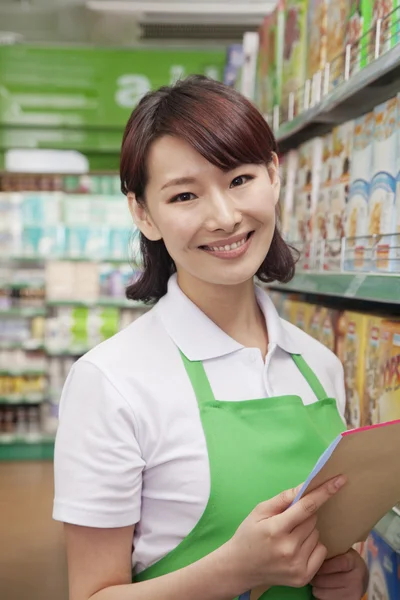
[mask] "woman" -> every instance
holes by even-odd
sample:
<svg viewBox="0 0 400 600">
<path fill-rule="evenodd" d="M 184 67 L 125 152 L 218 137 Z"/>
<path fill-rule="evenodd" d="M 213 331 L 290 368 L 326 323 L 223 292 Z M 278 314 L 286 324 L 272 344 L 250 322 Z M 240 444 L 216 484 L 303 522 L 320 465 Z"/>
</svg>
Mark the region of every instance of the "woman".
<svg viewBox="0 0 400 600">
<path fill-rule="evenodd" d="M 257 110 L 235 91 L 207 78 L 193 77 L 170 88 L 163 88 L 144 97 L 129 119 L 123 140 L 121 160 L 122 191 L 127 195 L 133 219 L 140 231 L 144 268 L 142 276 L 127 290 L 130 299 L 156 302 L 154 308 L 116 336 L 94 349 L 76 363 L 64 387 L 55 460 L 56 490 L 54 517 L 65 523 L 69 568 L 70 600 L 231 600 L 235 598 L 299 599 L 360 600 L 365 586 L 366 568 L 355 552 L 326 562 L 326 551 L 318 542 L 315 511 L 345 484 L 342 478 L 327 483 L 291 508 L 295 490 L 285 492 L 305 479 L 317 458 L 343 427 L 344 396 L 342 368 L 337 358 L 320 344 L 278 316 L 266 292 L 253 284 L 254 274 L 262 281 L 288 281 L 294 273 L 294 258 L 279 234 L 275 218 L 279 191 L 277 147 L 270 129 Z"/>
</svg>

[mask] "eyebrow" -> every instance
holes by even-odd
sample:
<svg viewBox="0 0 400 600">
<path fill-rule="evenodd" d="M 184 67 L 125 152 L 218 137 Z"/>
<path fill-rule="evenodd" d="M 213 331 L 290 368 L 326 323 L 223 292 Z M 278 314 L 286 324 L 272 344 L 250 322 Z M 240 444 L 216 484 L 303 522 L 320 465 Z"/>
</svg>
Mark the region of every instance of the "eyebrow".
<svg viewBox="0 0 400 600">
<path fill-rule="evenodd" d="M 179 177 L 181 178 L 176 178 L 169 181 L 162 186 L 161 190 L 174 186 L 192 184 L 197 182 L 197 179 L 194 177 Z"/>
</svg>

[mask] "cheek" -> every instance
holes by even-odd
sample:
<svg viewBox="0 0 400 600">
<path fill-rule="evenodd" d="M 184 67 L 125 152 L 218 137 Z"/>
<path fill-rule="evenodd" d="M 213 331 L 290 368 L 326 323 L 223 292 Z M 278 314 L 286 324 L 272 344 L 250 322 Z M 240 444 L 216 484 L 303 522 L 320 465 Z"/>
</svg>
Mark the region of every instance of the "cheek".
<svg viewBox="0 0 400 600">
<path fill-rule="evenodd" d="M 195 234 L 198 229 L 197 220 L 195 214 L 189 214 L 179 210 L 175 210 L 173 211 L 165 211 L 163 215 L 160 211 L 159 220 L 159 229 L 167 248 L 178 250 L 187 245 Z"/>
</svg>

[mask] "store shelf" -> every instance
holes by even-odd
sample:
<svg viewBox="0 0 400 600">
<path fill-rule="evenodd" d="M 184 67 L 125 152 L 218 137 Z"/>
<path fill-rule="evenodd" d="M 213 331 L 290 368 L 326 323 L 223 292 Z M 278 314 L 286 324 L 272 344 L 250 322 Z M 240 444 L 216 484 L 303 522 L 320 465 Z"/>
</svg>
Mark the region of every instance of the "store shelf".
<svg viewBox="0 0 400 600">
<path fill-rule="evenodd" d="M 286 292 L 294 292 L 319 295 L 331 296 L 392 304 L 400 303 L 400 276 L 359 273 L 324 273 L 300 272 L 295 275 L 292 281 L 285 285 L 277 284 L 272 284 L 268 287 Z"/>
<path fill-rule="evenodd" d="M 45 398 L 44 396 L 34 396 L 30 397 L 16 396 L 10 395 L 12 396 L 0 396 L 0 405 L 19 405 L 23 404 L 32 405 L 36 405 L 40 404 L 44 402 Z"/>
<path fill-rule="evenodd" d="M 47 347 L 45 350 L 46 354 L 50 357 L 55 357 L 59 358 L 66 357 L 79 357 L 85 354 L 90 351 L 94 347 L 82 347 L 78 348 L 62 349 L 58 350 Z"/>
<path fill-rule="evenodd" d="M 0 461 L 22 461 L 33 460 L 52 460 L 54 456 L 54 438 L 43 438 L 38 441 L 34 441 L 30 442 L 25 440 L 21 440 L 9 442 L 2 440 L 0 435 Z"/>
<path fill-rule="evenodd" d="M 141 309 L 150 308 L 145 303 L 132 301 L 119 298 L 101 298 L 93 302 L 87 302 L 79 300 L 70 300 L 66 299 L 62 300 L 49 300 L 45 303 L 50 307 L 81 307 L 86 308 L 107 307 L 111 307 L 123 309 Z"/>
<path fill-rule="evenodd" d="M 39 316 L 46 316 L 46 310 L 44 307 L 38 308 L 40 307 L 24 307 L 22 308 L 18 308 L 0 309 L 0 318 L 14 317 L 33 318 Z"/>
<path fill-rule="evenodd" d="M 5 349 L 10 350 L 16 350 L 21 349 L 27 351 L 43 351 L 45 350 L 43 342 L 35 341 L 37 340 L 17 341 L 10 341 L 0 340 L 0 351 Z"/>
<path fill-rule="evenodd" d="M 32 370 L 26 369 L 0 369 L 0 377 L 39 377 L 47 375 L 47 371 L 43 369 L 30 369 Z"/>
<path fill-rule="evenodd" d="M 282 152 L 286 151 L 315 136 L 320 135 L 332 128 L 332 125 L 339 124 L 357 117 L 371 110 L 380 103 L 397 94 L 399 89 L 400 71 L 400 45 L 397 45 L 344 82 L 337 86 L 316 105 L 297 116 L 292 120 L 281 125 L 275 134 Z"/>
</svg>

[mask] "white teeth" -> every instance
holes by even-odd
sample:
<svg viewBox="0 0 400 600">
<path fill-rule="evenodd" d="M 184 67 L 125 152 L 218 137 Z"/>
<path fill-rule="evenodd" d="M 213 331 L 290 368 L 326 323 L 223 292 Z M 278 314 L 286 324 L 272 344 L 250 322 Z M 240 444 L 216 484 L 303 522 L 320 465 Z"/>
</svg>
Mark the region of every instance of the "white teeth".
<svg viewBox="0 0 400 600">
<path fill-rule="evenodd" d="M 240 247 L 246 243 L 247 239 L 248 238 L 243 238 L 243 239 L 237 242 L 232 243 L 232 244 L 219 247 L 211 246 L 209 247 L 212 251 L 217 252 L 226 252 L 234 250 Z"/>
</svg>

